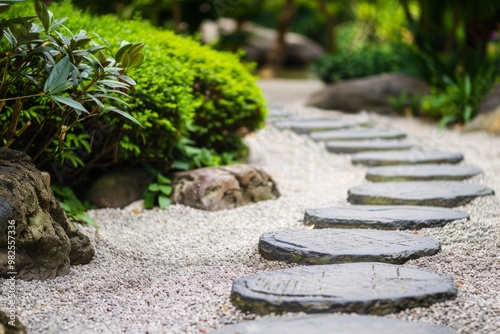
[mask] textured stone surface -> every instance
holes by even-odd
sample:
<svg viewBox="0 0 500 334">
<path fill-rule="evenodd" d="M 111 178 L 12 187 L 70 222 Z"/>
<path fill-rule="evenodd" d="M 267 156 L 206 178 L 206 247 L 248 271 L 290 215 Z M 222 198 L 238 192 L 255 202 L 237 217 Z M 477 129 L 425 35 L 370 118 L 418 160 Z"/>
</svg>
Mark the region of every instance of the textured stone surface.
<svg viewBox="0 0 500 334">
<path fill-rule="evenodd" d="M 378 140 L 376 141 L 332 141 L 327 143 L 326 146 L 327 150 L 333 153 L 355 153 L 369 151 L 387 151 L 410 150 L 413 146 L 411 143 L 403 141 L 386 140 L 384 141 Z"/>
<path fill-rule="evenodd" d="M 350 141 L 359 140 L 382 139 L 398 139 L 405 138 L 406 134 L 402 132 L 395 130 L 386 129 L 368 128 L 357 128 L 353 129 L 349 129 L 333 131 L 322 131 L 311 133 L 310 135 L 313 140 L 320 141 Z"/>
<path fill-rule="evenodd" d="M 478 184 L 473 184 L 454 181 L 437 181 L 427 182 L 410 181 L 406 182 L 387 182 L 366 184 L 353 188 L 348 191 L 348 201 L 353 204 L 388 205 L 421 205 L 451 207 L 461 206 L 480 196 L 490 195 L 494 194 L 493 190 Z"/>
<path fill-rule="evenodd" d="M 31 162 L 30 157 L 21 152 L 3 148 L 0 151 L 0 219 L 0 277 L 5 277 L 8 272 L 17 271 L 16 278 L 26 280 L 54 278 L 69 273 L 69 264 L 85 264 L 91 261 L 94 255 L 94 250 L 88 237 L 79 231 L 67 218 L 41 174 Z M 15 269 L 8 266 L 8 221 L 15 221 L 15 234 L 16 250 Z"/>
<path fill-rule="evenodd" d="M 440 249 L 440 243 L 428 237 L 403 232 L 360 229 L 313 229 L 315 230 L 305 229 L 301 230 L 291 230 L 270 232 L 262 234 L 259 241 L 259 253 L 268 260 L 275 260 L 303 264 L 322 264 L 364 262 L 380 262 L 400 264 L 412 259 L 436 254 Z"/>
<path fill-rule="evenodd" d="M 314 314 L 313 315 L 287 316 L 243 322 L 210 332 L 212 334 L 311 334 L 404 334 L 452 334 L 456 332 L 446 327 L 442 326 L 419 322 L 410 322 L 397 319 L 391 319 L 380 317 L 345 315 L 338 315 Z"/>
<path fill-rule="evenodd" d="M 383 152 L 366 152 L 358 153 L 352 156 L 351 160 L 353 164 L 361 164 L 369 166 L 400 165 L 426 164 L 449 163 L 454 164 L 463 160 L 463 154 L 456 152 L 443 152 L 439 151 L 427 152 L 415 150 L 411 150 L 407 151 Z"/>
<path fill-rule="evenodd" d="M 376 182 L 397 181 L 405 181 L 420 180 L 424 181 L 429 180 L 463 180 L 472 177 L 481 173 L 480 169 L 468 166 L 461 165 L 427 164 L 422 165 L 412 165 L 392 166 L 374 167 L 369 169 L 366 175 L 366 179 Z"/>
<path fill-rule="evenodd" d="M 304 312 L 308 313 L 329 312 L 340 312 L 383 315 L 407 308 L 428 306 L 436 302 L 454 298 L 457 294 L 457 287 L 452 278 L 448 276 L 418 268 L 378 263 L 351 263 L 298 267 L 282 270 L 267 272 L 263 272 L 239 278 L 233 282 L 231 298 L 234 305 L 246 311 L 261 314 L 266 314 L 274 312 Z"/>
<path fill-rule="evenodd" d="M 311 209 L 305 210 L 304 223 L 308 225 L 314 225 L 314 228 L 369 228 L 389 230 L 398 229 L 417 229 L 442 226 L 450 222 L 462 219 L 469 219 L 468 213 L 461 211 L 445 208 L 418 206 L 411 206 L 353 205 L 351 206 L 339 206 Z"/>
<path fill-rule="evenodd" d="M 25 327 L 20 321 L 18 317 L 15 317 L 14 322 L 14 326 L 12 326 L 8 323 L 12 323 L 12 319 L 5 313 L 1 311 L 0 312 L 0 334 L 25 334 L 27 333 Z"/>
<path fill-rule="evenodd" d="M 357 78 L 348 80 L 344 80 L 338 83 L 328 85 L 310 97 L 307 104 L 318 108 L 332 110 L 336 110 L 348 112 L 358 112 L 362 110 L 376 111 L 386 113 L 395 110 L 390 99 L 399 97 L 403 92 L 407 92 L 409 96 L 414 95 L 424 96 L 429 94 L 429 86 L 424 80 L 399 73 L 389 73 L 363 78 Z"/>
<path fill-rule="evenodd" d="M 86 194 L 86 199 L 100 208 L 122 208 L 135 201 L 141 198 L 144 191 L 154 179 L 152 175 L 144 169 L 140 168 L 120 168 L 111 171 L 103 175 L 96 180 L 88 190 Z"/>
<path fill-rule="evenodd" d="M 332 130 L 336 130 L 348 128 L 352 127 L 357 126 L 357 123 L 352 122 L 348 122 L 341 120 L 306 120 L 302 121 L 297 121 L 290 124 L 291 130 L 299 134 L 307 134 L 312 132 Z"/>
<path fill-rule="evenodd" d="M 233 208 L 264 200 L 277 199 L 280 195 L 275 183 L 267 173 L 260 169 L 247 165 L 229 165 L 231 166 L 212 167 L 202 168 L 190 171 L 178 173 L 175 175 L 171 200 L 173 204 L 181 204 L 199 209 L 210 211 L 215 211 Z"/>
<path fill-rule="evenodd" d="M 271 122 L 276 128 L 281 129 L 289 129 L 294 125 L 302 125 L 310 123 L 325 122 L 331 122 L 333 121 L 337 123 L 340 120 L 329 118 L 310 118 L 298 117 L 294 116 L 296 117 L 291 117 L 273 120 L 271 120 Z"/>
</svg>

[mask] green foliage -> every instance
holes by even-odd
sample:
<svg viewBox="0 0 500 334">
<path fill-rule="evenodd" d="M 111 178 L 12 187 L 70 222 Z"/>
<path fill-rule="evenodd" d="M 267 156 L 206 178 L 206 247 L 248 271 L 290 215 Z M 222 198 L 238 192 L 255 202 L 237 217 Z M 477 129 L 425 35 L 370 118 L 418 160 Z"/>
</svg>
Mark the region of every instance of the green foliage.
<svg viewBox="0 0 500 334">
<path fill-rule="evenodd" d="M 111 113 L 113 118 L 119 116 L 139 124 L 135 118 L 119 108 L 126 104 L 127 93 L 135 84 L 134 80 L 126 75 L 123 60 L 135 56 L 126 64 L 130 68 L 138 67 L 142 61 L 141 45 L 124 43 L 115 56 L 109 47 L 95 43 L 82 29 L 75 35 L 64 27 L 65 18 L 56 19 L 52 13 L 40 0 L 35 0 L 35 10 L 38 20 L 28 16 L 20 16 L 13 19 L 1 19 L 0 30 L 6 41 L 2 41 L 2 48 L 0 54 L 0 73 L 3 79 L 0 86 L 0 119 L 2 126 L 0 130 L 0 139 L 5 146 L 26 151 L 39 166 L 57 157 L 63 161 L 68 159 L 75 165 L 82 163 L 80 158 L 68 152 L 80 146 L 89 151 L 90 147 L 84 135 L 72 133 L 85 121 L 105 113 Z M 62 29 L 66 29 L 69 35 L 63 34 Z"/>
<path fill-rule="evenodd" d="M 218 52 L 207 46 L 202 46 L 196 40 L 176 35 L 172 32 L 157 29 L 145 22 L 133 21 L 120 21 L 114 16 L 96 17 L 75 8 L 67 1 L 58 4 L 54 3 L 50 8 L 56 15 L 71 17 L 65 24 L 69 29 L 87 29 L 97 33 L 91 38 L 108 41 L 111 49 L 116 50 L 120 48 L 122 36 L 130 36 L 145 43 L 141 51 L 146 59 L 139 69 L 132 69 L 127 73 L 133 78 L 136 85 L 129 101 L 130 115 L 143 125 L 143 129 L 120 117 L 109 114 L 86 121 L 82 127 L 76 126 L 73 132 L 84 144 L 75 152 L 85 166 L 73 167 L 81 161 L 66 159 L 67 165 L 56 167 L 65 172 L 67 179 L 80 181 L 93 167 L 107 166 L 127 160 L 143 163 L 163 164 L 160 169 L 167 173 L 175 161 L 187 161 L 189 157 L 180 157 L 178 146 L 182 144 L 181 138 L 188 138 L 193 141 L 191 145 L 200 149 L 205 148 L 215 157 L 231 151 L 236 158 L 243 157 L 246 149 L 241 139 L 243 135 L 264 125 L 266 110 L 263 96 L 255 82 L 256 78 L 251 74 L 252 66 L 240 63 L 240 55 Z M 126 63 L 135 57 L 132 45 L 128 58 L 119 54 L 120 60 Z M 11 15 L 24 14 L 25 9 L 20 8 Z M 211 163 L 209 158 L 199 159 L 200 164 Z M 31 109 L 29 113 L 36 117 L 39 109 Z M 86 146 L 91 146 L 92 153 L 87 153 Z M 191 166 L 199 163 L 188 161 Z M 80 134 L 88 134 L 86 138 Z"/>
<path fill-rule="evenodd" d="M 170 205 L 170 197 L 172 190 L 171 179 L 164 176 L 160 173 L 156 173 L 156 182 L 150 184 L 143 195 L 145 208 L 148 209 L 152 209 L 156 203 L 161 209 L 165 209 L 166 207 Z"/>
<path fill-rule="evenodd" d="M 407 115 L 408 116 L 414 116 L 419 114 L 422 107 L 422 97 L 418 94 L 410 94 L 406 91 L 403 91 L 399 96 L 390 98 L 390 103 L 395 109 L 398 113 Z"/>
<path fill-rule="evenodd" d="M 325 82 L 329 83 L 347 79 L 364 77 L 389 72 L 401 72 L 410 73 L 414 70 L 406 65 L 405 60 L 388 45 L 382 46 L 371 45 L 352 50 L 339 51 L 333 54 L 323 57 L 316 62 L 313 69 L 320 78 Z"/>
<path fill-rule="evenodd" d="M 90 209 L 96 208 L 87 201 L 80 201 L 71 188 L 67 186 L 63 187 L 59 187 L 51 184 L 51 188 L 54 194 L 60 205 L 65 212 L 67 216 L 71 221 L 79 223 L 84 225 L 88 225 L 98 229 L 98 226 L 94 219 L 85 212 Z"/>
</svg>

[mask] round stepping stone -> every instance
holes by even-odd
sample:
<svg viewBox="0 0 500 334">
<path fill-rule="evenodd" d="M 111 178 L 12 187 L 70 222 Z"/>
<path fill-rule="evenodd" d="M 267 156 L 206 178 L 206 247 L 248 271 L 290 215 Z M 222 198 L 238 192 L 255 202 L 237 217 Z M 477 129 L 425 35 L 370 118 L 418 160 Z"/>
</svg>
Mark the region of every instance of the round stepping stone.
<svg viewBox="0 0 500 334">
<path fill-rule="evenodd" d="M 425 270 L 420 268 L 378 263 L 349 263 L 298 267 L 282 270 L 267 272 L 263 272 L 239 278 L 233 282 L 231 297 L 232 303 L 243 310 L 261 314 L 288 312 L 304 312 L 309 313 L 330 312 L 339 312 L 382 315 L 413 307 L 425 307 L 437 302 L 455 298 L 457 294 L 457 287 L 452 278 L 443 274 Z"/>
<path fill-rule="evenodd" d="M 425 164 L 448 163 L 454 164 L 463 160 L 463 155 L 460 153 L 435 151 L 433 152 L 427 152 L 415 150 L 411 150 L 407 151 L 381 152 L 366 152 L 358 153 L 352 156 L 351 161 L 354 164 L 362 164 L 368 166 L 401 165 Z"/>
<path fill-rule="evenodd" d="M 411 322 L 395 319 L 380 317 L 345 315 L 313 314 L 315 315 L 288 316 L 269 318 L 244 322 L 226 327 L 218 330 L 212 331 L 211 334 L 281 334 L 285 333 L 290 334 L 323 334 L 327 333 L 344 334 L 403 334 L 457 334 L 453 330 L 443 326 L 430 324 L 419 322 Z"/>
<path fill-rule="evenodd" d="M 440 249 L 440 243 L 428 237 L 403 232 L 360 229 L 343 229 L 311 230 L 298 230 L 276 231 L 262 234 L 259 241 L 259 253 L 268 260 L 275 260 L 293 263 L 318 265 L 323 264 L 361 262 L 382 262 L 400 264 L 412 259 L 436 254 Z"/>
<path fill-rule="evenodd" d="M 463 205 L 480 196 L 492 195 L 495 192 L 491 189 L 478 184 L 473 184 L 454 181 L 443 181 L 425 182 L 412 181 L 408 182 L 392 182 L 374 183 L 366 184 L 350 189 L 348 193 L 348 201 L 353 204 L 386 205 L 422 205 L 433 206 L 454 207 Z"/>
<path fill-rule="evenodd" d="M 481 173 L 481 170 L 477 168 L 461 165 L 448 165 L 427 164 L 423 165 L 411 165 L 395 166 L 373 167 L 367 170 L 366 179 L 375 182 L 398 181 L 427 180 L 463 180 L 472 177 Z"/>
<path fill-rule="evenodd" d="M 462 219 L 469 219 L 468 213 L 461 211 L 444 208 L 419 206 L 384 206 L 355 205 L 351 206 L 331 207 L 312 209 L 305 210 L 304 224 L 309 225 L 314 225 L 315 229 L 328 228 L 369 228 L 386 230 L 403 229 L 409 229 L 413 230 L 417 229 L 443 226 L 450 222 Z"/>
<path fill-rule="evenodd" d="M 369 151 L 383 151 L 406 150 L 410 149 L 414 146 L 411 143 L 402 141 L 396 141 L 390 140 L 382 141 L 332 141 L 327 143 L 326 146 L 327 150 L 333 153 L 355 153 Z"/>
<path fill-rule="evenodd" d="M 333 131 L 324 131 L 311 133 L 310 136 L 313 140 L 320 141 L 349 141 L 360 140 L 383 139 L 398 139 L 405 138 L 406 134 L 402 132 L 395 130 L 386 129 L 368 128 L 355 128 L 357 129 L 352 129 Z"/>
<path fill-rule="evenodd" d="M 291 130 L 299 134 L 308 134 L 312 132 L 319 131 L 330 130 L 343 129 L 353 127 L 358 125 L 357 123 L 331 119 L 329 120 L 318 120 L 298 121 L 294 122 L 290 125 Z"/>
</svg>

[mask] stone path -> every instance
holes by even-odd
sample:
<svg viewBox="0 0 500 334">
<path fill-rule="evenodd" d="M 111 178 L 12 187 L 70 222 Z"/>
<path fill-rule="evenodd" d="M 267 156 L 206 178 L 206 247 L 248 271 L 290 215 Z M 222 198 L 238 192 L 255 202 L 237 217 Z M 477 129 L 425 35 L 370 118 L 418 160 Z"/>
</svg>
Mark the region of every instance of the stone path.
<svg viewBox="0 0 500 334">
<path fill-rule="evenodd" d="M 318 230 L 298 230 L 271 232 L 262 234 L 259 241 L 259 251 L 263 257 L 269 260 L 275 260 L 303 264 L 321 264 L 367 262 L 380 262 L 400 264 L 412 259 L 436 254 L 440 249 L 440 243 L 428 237 L 401 232 L 353 229 L 338 229 Z"/>
<path fill-rule="evenodd" d="M 211 332 L 215 334 L 260 334 L 264 333 L 269 334 L 324 334 L 328 333 L 343 334 L 441 334 L 453 334 L 455 332 L 445 327 L 431 324 L 410 322 L 400 320 L 366 316 L 343 316 L 327 315 L 323 314 L 319 315 L 288 316 L 284 317 L 272 318 L 254 321 L 250 321 L 234 325 L 218 330 Z"/>
<path fill-rule="evenodd" d="M 319 208 L 315 209 L 308 209 L 305 211 L 304 222 L 307 225 L 313 225 L 315 229 L 330 228 L 337 228 L 341 229 L 354 228 L 365 228 L 387 230 L 393 230 L 397 229 L 406 230 L 410 230 L 433 227 L 439 227 L 451 222 L 462 219 L 468 219 L 469 215 L 465 212 L 446 208 L 415 206 L 386 206 L 378 205 L 374 206 L 364 205 L 351 205 L 353 206 Z"/>
<path fill-rule="evenodd" d="M 304 312 L 308 313 L 329 312 L 346 312 L 350 313 L 383 315 L 407 308 L 427 306 L 433 303 L 456 297 L 458 290 L 452 278 L 448 276 L 419 268 L 372 262 L 374 263 L 357 263 L 305 266 L 282 270 L 257 273 L 253 275 L 238 278 L 233 282 L 231 299 L 234 304 L 243 310 L 259 314 L 290 312 Z"/>
<path fill-rule="evenodd" d="M 463 180 L 480 174 L 482 172 L 478 168 L 461 165 L 448 165 L 426 164 L 424 165 L 389 166 L 379 167 L 373 167 L 368 170 L 366 174 L 366 179 L 375 182 L 398 181 L 404 181 L 423 180 L 427 181 L 438 180 Z"/>
<path fill-rule="evenodd" d="M 387 140 L 381 140 L 377 141 L 336 141 L 328 142 L 326 145 L 327 150 L 333 153 L 356 153 L 368 151 L 391 151 L 408 150 L 412 148 L 413 144 L 405 141 Z"/>
<path fill-rule="evenodd" d="M 480 196 L 493 195 L 493 190 L 478 184 L 459 182 L 482 172 L 478 168 L 455 165 L 464 159 L 460 152 L 430 152 L 413 149 L 410 143 L 397 140 L 406 137 L 405 133 L 392 129 L 361 128 L 340 120 L 327 121 L 315 119 L 296 121 L 288 124 L 290 129 L 300 134 L 305 134 L 315 141 L 326 141 L 325 147 L 332 153 L 356 153 L 351 158 L 352 163 L 368 166 L 388 166 L 368 169 L 366 180 L 378 181 L 351 188 L 348 192 L 348 201 L 356 205 L 342 207 L 310 208 L 305 211 L 304 223 L 315 228 L 286 231 L 273 231 L 262 234 L 259 241 L 259 251 L 265 259 L 311 265 L 276 271 L 258 273 L 234 280 L 231 295 L 233 304 L 245 311 L 261 314 L 288 312 L 336 312 L 383 315 L 406 308 L 421 307 L 456 297 L 458 289 L 453 279 L 445 274 L 383 262 L 401 264 L 409 259 L 436 254 L 440 248 L 439 242 L 425 236 L 389 230 L 438 227 L 459 219 L 468 219 L 468 213 L 440 207 L 455 207 L 467 203 Z M 373 333 L 375 322 L 357 317 L 344 317 L 336 318 L 326 316 L 309 318 L 278 318 L 233 326 L 219 332 L 228 333 L 233 329 L 243 333 L 252 333 L 266 325 L 286 333 L 296 329 L 303 333 L 317 333 L 337 320 L 340 332 L 346 328 L 346 333 Z M 384 333 L 398 332 L 411 333 L 404 322 L 391 325 L 383 319 L 378 318 L 376 323 Z M 447 328 L 413 324 L 419 333 L 454 333 Z M 385 326 L 392 327 L 386 331 Z"/>
</svg>

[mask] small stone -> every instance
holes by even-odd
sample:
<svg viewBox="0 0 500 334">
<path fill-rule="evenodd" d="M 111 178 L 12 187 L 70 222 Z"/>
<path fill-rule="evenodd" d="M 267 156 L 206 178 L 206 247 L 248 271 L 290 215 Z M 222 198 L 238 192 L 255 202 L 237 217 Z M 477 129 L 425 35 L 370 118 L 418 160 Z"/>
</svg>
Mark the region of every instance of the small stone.
<svg viewBox="0 0 500 334">
<path fill-rule="evenodd" d="M 423 165 L 412 165 L 394 166 L 374 167 L 369 169 L 366 175 L 366 179 L 375 182 L 398 181 L 405 181 L 420 180 L 424 181 L 437 180 L 463 180 L 472 177 L 481 173 L 481 170 L 477 168 L 461 165 L 450 165 L 427 164 Z"/>
<path fill-rule="evenodd" d="M 315 315 L 285 316 L 244 322 L 226 327 L 218 330 L 212 331 L 211 334 L 281 334 L 285 333 L 290 334 L 323 334 L 327 333 L 344 334 L 403 334 L 453 334 L 457 332 L 443 326 L 430 324 L 419 322 L 410 322 L 397 319 L 392 319 L 380 317 L 345 315 L 313 314 Z"/>
<path fill-rule="evenodd" d="M 449 163 L 454 164 L 463 160 L 463 156 L 461 153 L 445 152 L 433 151 L 435 152 L 427 152 L 415 150 L 410 150 L 406 151 L 382 152 L 364 152 L 353 155 L 350 161 L 354 164 L 361 164 L 369 166 L 400 165 L 426 164 Z"/>
<path fill-rule="evenodd" d="M 451 181 L 439 181 L 427 182 L 410 181 L 408 182 L 386 182 L 366 184 L 350 189 L 348 193 L 348 201 L 353 204 L 384 205 L 419 205 L 451 207 L 461 206 L 468 203 L 477 197 L 482 196 L 493 195 L 495 191 L 482 185 Z"/>
<path fill-rule="evenodd" d="M 233 282 L 231 300 L 235 306 L 243 310 L 259 314 L 279 313 L 286 312 L 326 313 L 339 312 L 382 315 L 413 307 L 425 307 L 437 302 L 455 298 L 458 291 L 457 287 L 452 278 L 443 274 L 412 267 L 379 263 L 351 263 L 298 267 L 282 270 L 267 272 L 262 272 L 252 275 L 238 278 Z"/>
<path fill-rule="evenodd" d="M 332 141 L 327 143 L 326 146 L 327 150 L 333 153 L 355 153 L 369 151 L 388 151 L 407 150 L 412 148 L 413 146 L 411 143 L 402 141 L 384 140 L 379 140 L 377 141 Z"/>
<path fill-rule="evenodd" d="M 395 130 L 386 129 L 368 128 L 358 128 L 354 129 L 350 129 L 334 131 L 324 131 L 311 133 L 310 136 L 313 140 L 318 141 L 349 141 L 360 140 L 383 139 L 398 139 L 405 138 L 406 134 L 402 132 Z"/>
<path fill-rule="evenodd" d="M 417 229 L 443 226 L 448 223 L 461 219 L 469 219 L 468 213 L 461 211 L 445 208 L 418 206 L 386 206 L 378 205 L 374 206 L 366 205 L 353 205 L 351 206 L 337 206 L 313 209 L 307 209 L 305 213 L 304 222 L 307 225 L 313 225 L 316 229 L 327 228 L 368 228 L 388 230 L 401 229 Z"/>
<path fill-rule="evenodd" d="M 303 264 L 325 264 L 359 262 L 382 262 L 400 264 L 412 259 L 436 254 L 440 249 L 440 243 L 428 237 L 394 231 L 384 231 L 361 229 L 341 229 L 313 230 L 305 229 L 303 230 L 293 230 L 270 232 L 262 234 L 259 241 L 259 253 L 268 260 L 275 260 Z"/>
</svg>

